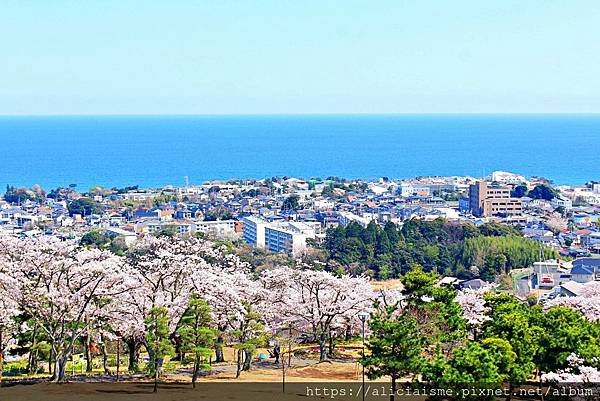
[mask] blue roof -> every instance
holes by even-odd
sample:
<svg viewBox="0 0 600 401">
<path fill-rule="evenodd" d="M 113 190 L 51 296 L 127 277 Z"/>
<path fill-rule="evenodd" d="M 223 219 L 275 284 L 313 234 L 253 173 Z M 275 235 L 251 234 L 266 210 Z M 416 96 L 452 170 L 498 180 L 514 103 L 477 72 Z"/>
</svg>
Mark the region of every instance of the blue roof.
<svg viewBox="0 0 600 401">
<path fill-rule="evenodd" d="M 580 265 L 578 266 L 574 266 L 571 271 L 571 274 L 588 275 L 594 274 L 593 273 L 593 267 L 589 266 Z"/>
<path fill-rule="evenodd" d="M 577 259 L 572 262 L 574 268 L 575 267 L 583 266 L 600 268 L 600 258 L 579 258 L 581 259 Z"/>
</svg>

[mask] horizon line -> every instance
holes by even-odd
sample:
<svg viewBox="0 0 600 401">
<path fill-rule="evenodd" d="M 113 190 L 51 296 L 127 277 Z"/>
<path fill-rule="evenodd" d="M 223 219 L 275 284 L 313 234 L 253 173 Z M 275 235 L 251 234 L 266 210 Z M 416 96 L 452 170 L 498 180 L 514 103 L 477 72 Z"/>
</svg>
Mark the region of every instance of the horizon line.
<svg viewBox="0 0 600 401">
<path fill-rule="evenodd" d="M 598 112 L 392 112 L 388 113 L 384 112 L 380 113 L 376 112 L 372 113 L 364 112 L 308 112 L 272 113 L 16 113 L 8 114 L 0 113 L 0 118 L 7 117 L 229 117 L 276 116 L 286 117 L 287 116 L 512 116 L 516 115 L 527 116 L 600 116 L 600 111 Z"/>
</svg>

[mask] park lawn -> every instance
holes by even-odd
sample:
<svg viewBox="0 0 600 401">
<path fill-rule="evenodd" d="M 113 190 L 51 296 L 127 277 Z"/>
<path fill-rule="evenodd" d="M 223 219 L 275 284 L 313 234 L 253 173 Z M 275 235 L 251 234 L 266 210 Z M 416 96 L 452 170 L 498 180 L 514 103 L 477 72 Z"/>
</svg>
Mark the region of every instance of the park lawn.
<svg viewBox="0 0 600 401">
<path fill-rule="evenodd" d="M 150 400 L 155 401 L 234 400 L 306 400 L 306 385 L 312 383 L 337 383 L 334 385 L 353 386 L 360 382 L 361 372 L 359 365 L 354 362 L 329 362 L 321 363 L 311 362 L 309 366 L 294 367 L 286 369 L 286 393 L 282 392 L 282 370 L 277 367 L 255 367 L 252 371 L 242 372 L 240 379 L 234 379 L 235 371 L 232 369 L 202 377 L 199 382 L 196 390 L 192 389 L 189 375 L 177 374 L 166 374 L 157 394 L 152 394 L 152 383 L 146 379 L 117 383 L 108 381 L 100 382 L 73 382 L 62 384 L 39 383 L 31 385 L 16 385 L 0 389 L 0 400 L 5 401 L 93 401 Z M 355 397 L 335 399 L 356 399 Z"/>
</svg>

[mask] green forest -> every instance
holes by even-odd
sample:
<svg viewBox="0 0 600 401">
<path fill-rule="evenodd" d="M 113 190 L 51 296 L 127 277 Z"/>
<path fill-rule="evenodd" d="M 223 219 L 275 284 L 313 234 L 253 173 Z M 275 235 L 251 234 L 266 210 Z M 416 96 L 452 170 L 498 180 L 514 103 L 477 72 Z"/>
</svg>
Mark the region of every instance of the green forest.
<svg viewBox="0 0 600 401">
<path fill-rule="evenodd" d="M 488 223 L 478 226 L 467 223 L 455 223 L 440 219 L 429 221 L 413 219 L 403 223 L 401 227 L 391 222 L 382 227 L 373 221 L 366 227 L 353 223 L 346 226 L 338 226 L 327 231 L 324 247 L 328 254 L 330 269 L 353 274 L 367 273 L 379 279 L 397 278 L 409 271 L 413 265 L 420 265 L 426 271 L 465 278 L 479 277 L 487 281 L 493 281 L 498 274 L 508 273 L 511 269 L 527 267 L 542 257 L 547 260 L 558 256 L 556 251 L 542 246 L 535 241 L 522 237 L 519 231 L 513 227 L 496 223 Z"/>
</svg>

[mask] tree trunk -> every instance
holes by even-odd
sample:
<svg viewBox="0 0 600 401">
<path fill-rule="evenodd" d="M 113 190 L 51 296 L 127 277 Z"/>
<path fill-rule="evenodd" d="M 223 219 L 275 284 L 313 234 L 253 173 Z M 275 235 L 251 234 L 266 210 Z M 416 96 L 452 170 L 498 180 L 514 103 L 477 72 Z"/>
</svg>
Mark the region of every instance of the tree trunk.
<svg viewBox="0 0 600 401">
<path fill-rule="evenodd" d="M 508 386 L 509 386 L 508 393 L 505 399 L 506 401 L 510 401 L 511 399 L 511 395 L 513 391 L 514 386 L 513 386 L 512 382 L 509 381 Z"/>
<path fill-rule="evenodd" d="M 48 370 L 50 377 L 50 381 L 54 381 L 56 374 L 55 370 L 53 368 L 53 362 L 54 350 L 51 348 L 49 352 L 48 363 Z"/>
<path fill-rule="evenodd" d="M 185 358 L 185 354 L 183 350 L 181 338 L 175 334 L 170 335 L 170 339 L 174 346 L 175 350 L 175 354 L 173 358 L 170 360 L 183 362 Z"/>
<path fill-rule="evenodd" d="M 280 360 L 281 352 L 280 347 L 281 346 L 277 345 L 273 348 L 273 355 L 275 359 L 275 364 L 279 364 Z"/>
<path fill-rule="evenodd" d="M 215 363 L 218 363 L 225 362 L 223 348 L 223 343 L 224 343 L 222 335 L 219 335 L 215 344 Z"/>
<path fill-rule="evenodd" d="M 352 337 L 352 328 L 349 324 L 346 328 L 345 333 L 345 341 L 350 341 Z"/>
<path fill-rule="evenodd" d="M 38 351 L 37 349 L 29 353 L 28 361 L 26 369 L 28 374 L 31 375 L 37 372 L 38 364 Z"/>
<path fill-rule="evenodd" d="M 325 333 L 323 333 L 319 335 L 318 339 L 320 355 L 320 362 L 326 361 L 328 359 L 327 356 L 326 336 Z"/>
<path fill-rule="evenodd" d="M 330 330 L 328 338 L 329 336 L 328 353 L 329 357 L 333 357 L 335 352 L 335 345 L 333 333 Z"/>
<path fill-rule="evenodd" d="M 116 379 L 117 383 L 119 381 L 120 371 L 120 366 L 121 362 L 120 357 L 121 345 L 120 340 L 121 339 L 117 338 L 116 354 Z"/>
<path fill-rule="evenodd" d="M 90 350 L 91 346 L 90 338 L 89 333 L 86 333 L 86 334 L 83 339 L 84 345 L 84 352 L 86 363 L 86 372 L 88 373 L 92 372 L 92 355 Z"/>
<path fill-rule="evenodd" d="M 158 388 L 159 370 L 159 364 L 158 359 L 154 359 L 155 362 L 154 363 L 155 367 L 154 372 L 154 384 L 153 393 L 157 393 L 158 392 Z"/>
<path fill-rule="evenodd" d="M 139 371 L 139 365 L 138 365 L 140 345 L 138 343 L 135 339 L 129 339 L 125 341 L 128 351 L 128 368 L 129 372 L 135 372 Z"/>
<path fill-rule="evenodd" d="M 29 353 L 27 368 L 27 374 L 31 375 L 37 372 L 38 356 L 38 350 L 36 349 L 37 341 L 37 323 L 33 326 L 32 337 L 32 343 L 31 348 L 35 348 L 35 351 Z"/>
<path fill-rule="evenodd" d="M 111 373 L 108 367 L 108 356 L 107 351 L 106 344 L 103 337 L 101 337 L 100 350 L 102 355 L 103 365 L 104 374 L 106 375 L 110 375 Z"/>
<path fill-rule="evenodd" d="M 242 369 L 242 351 L 240 348 L 237 352 L 237 365 L 236 378 L 238 378 L 240 377 L 240 373 Z"/>
<path fill-rule="evenodd" d="M 396 391 L 397 389 L 396 378 L 397 377 L 393 376 L 391 378 L 391 388 L 390 401 L 394 401 L 395 399 Z"/>
<path fill-rule="evenodd" d="M 200 357 L 198 353 L 195 354 L 195 355 L 193 371 L 192 380 L 192 386 L 195 390 L 196 386 L 196 383 L 198 375 L 199 368 L 200 362 Z"/>
<path fill-rule="evenodd" d="M 253 353 L 252 352 L 248 350 L 244 350 L 244 358 L 243 371 L 249 371 L 251 368 Z"/>
<path fill-rule="evenodd" d="M 65 372 L 68 355 L 59 355 L 61 356 L 56 355 L 54 365 L 54 372 L 52 382 L 59 383 L 63 383 L 65 380 Z"/>
</svg>

